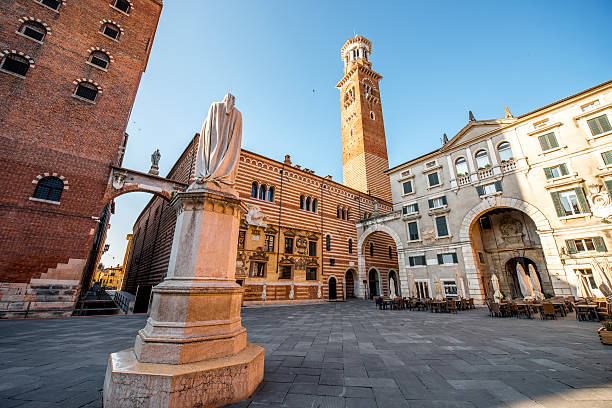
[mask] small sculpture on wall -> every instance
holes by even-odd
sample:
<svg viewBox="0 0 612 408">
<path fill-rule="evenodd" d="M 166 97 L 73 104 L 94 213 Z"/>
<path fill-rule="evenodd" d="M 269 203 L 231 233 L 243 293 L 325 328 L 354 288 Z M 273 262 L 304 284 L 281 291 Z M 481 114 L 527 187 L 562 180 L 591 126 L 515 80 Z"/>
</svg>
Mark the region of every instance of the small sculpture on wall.
<svg viewBox="0 0 612 408">
<path fill-rule="evenodd" d="M 517 244 L 521 242 L 524 236 L 523 231 L 523 224 L 518 220 L 506 214 L 502 219 L 500 224 L 500 228 L 501 234 L 503 239 L 506 244 Z"/>
<path fill-rule="evenodd" d="M 592 214 L 596 217 L 604 219 L 607 219 L 612 216 L 612 204 L 608 192 L 602 192 L 602 187 L 599 183 L 588 184 L 588 194 L 587 198 L 589 202 Z"/>
<path fill-rule="evenodd" d="M 149 174 L 155 175 L 159 175 L 159 167 L 158 167 L 161 156 L 159 149 L 155 149 L 157 150 L 151 155 L 151 167 L 149 171 Z"/>
<path fill-rule="evenodd" d="M 297 253 L 301 255 L 306 255 L 307 253 L 308 245 L 308 241 L 306 237 L 301 235 L 296 238 L 296 245 Z"/>
<path fill-rule="evenodd" d="M 259 206 L 248 204 L 249 210 L 245 217 L 248 224 L 257 227 L 263 227 L 264 229 L 268 225 L 264 223 L 265 217 Z"/>
</svg>

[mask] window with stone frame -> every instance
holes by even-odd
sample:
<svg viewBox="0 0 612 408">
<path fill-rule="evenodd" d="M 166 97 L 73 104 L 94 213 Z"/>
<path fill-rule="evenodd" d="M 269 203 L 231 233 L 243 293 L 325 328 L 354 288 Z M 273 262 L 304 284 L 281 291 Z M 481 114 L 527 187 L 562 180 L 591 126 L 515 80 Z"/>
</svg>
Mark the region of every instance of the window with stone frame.
<svg viewBox="0 0 612 408">
<path fill-rule="evenodd" d="M 252 185 L 251 194 L 251 198 L 257 198 L 259 189 L 259 186 L 257 182 L 253 182 Z"/>
<path fill-rule="evenodd" d="M 430 209 L 434 209 L 441 208 L 447 206 L 447 201 L 446 196 L 442 196 L 431 199 L 428 200 L 428 204 Z"/>
<path fill-rule="evenodd" d="M 419 212 L 418 205 L 417 203 L 411 203 L 413 204 L 408 204 L 403 206 L 402 209 L 402 214 L 405 215 L 416 214 Z"/>
<path fill-rule="evenodd" d="M 490 167 L 490 163 L 487 151 L 483 149 L 479 150 L 475 153 L 475 155 L 476 163 L 479 170 Z"/>
<path fill-rule="evenodd" d="M 267 234 L 265 238 L 265 251 L 268 252 L 274 252 L 275 250 L 275 235 L 273 235 Z"/>
<path fill-rule="evenodd" d="M 612 150 L 608 151 L 606 151 L 601 153 L 602 159 L 605 165 L 608 166 L 612 165 Z"/>
<path fill-rule="evenodd" d="M 25 77 L 30 67 L 30 62 L 24 57 L 17 54 L 13 53 L 11 54 L 5 55 L 0 66 L 0 69 L 3 71 L 14 74 L 21 77 Z"/>
<path fill-rule="evenodd" d="M 47 34 L 47 30 L 45 26 L 41 23 L 34 21 L 25 21 L 21 26 L 18 32 L 29 38 L 38 42 L 43 42 Z"/>
<path fill-rule="evenodd" d="M 453 298 L 458 297 L 458 292 L 457 285 L 455 281 L 456 280 L 446 280 L 442 282 L 444 283 L 443 284 L 446 298 Z"/>
<path fill-rule="evenodd" d="M 447 264 L 456 264 L 458 263 L 457 254 L 454 252 L 450 253 L 446 253 L 438 254 L 437 255 L 438 264 L 442 265 Z"/>
<path fill-rule="evenodd" d="M 445 237 L 449 236 L 449 232 L 447 222 L 446 216 L 437 216 L 439 217 L 435 217 L 435 223 L 437 235 L 437 237 Z"/>
<path fill-rule="evenodd" d="M 245 249 L 246 230 L 241 230 L 239 231 L 238 244 L 238 249 Z"/>
<path fill-rule="evenodd" d="M 317 280 L 317 268 L 315 267 L 307 267 L 306 270 L 306 280 Z"/>
<path fill-rule="evenodd" d="M 498 152 L 500 160 L 503 163 L 508 162 L 514 160 L 512 149 L 510 143 L 506 141 L 502 141 L 504 142 L 499 143 L 497 147 Z"/>
<path fill-rule="evenodd" d="M 125 14 L 129 14 L 131 9 L 131 5 L 129 1 L 125 0 L 115 0 L 113 6 L 117 9 L 125 13 Z"/>
<path fill-rule="evenodd" d="M 593 136 L 595 136 L 612 131 L 612 128 L 606 114 L 587 120 L 587 123 L 590 129 Z"/>
<path fill-rule="evenodd" d="M 427 175 L 428 181 L 428 186 L 430 187 L 434 187 L 440 185 L 440 180 L 438 172 L 432 172 Z"/>
<path fill-rule="evenodd" d="M 409 194 L 413 193 L 413 185 L 411 180 L 406 181 L 402 182 L 403 194 Z"/>
<path fill-rule="evenodd" d="M 317 241 L 309 241 L 308 244 L 308 255 L 314 257 L 318 256 L 317 255 Z"/>
<path fill-rule="evenodd" d="M 426 259 L 425 255 L 419 255 L 417 256 L 410 256 L 408 257 L 409 265 L 412 266 L 425 266 L 426 264 Z"/>
<path fill-rule="evenodd" d="M 64 184 L 62 180 L 58 177 L 48 176 L 50 177 L 45 177 L 39 180 L 34 191 L 33 198 L 44 200 L 51 201 L 59 202 L 64 188 Z"/>
<path fill-rule="evenodd" d="M 419 232 L 417 220 L 412 222 L 407 223 L 408 235 L 409 241 L 418 241 L 419 239 Z"/>
<path fill-rule="evenodd" d="M 102 25 L 101 32 L 104 35 L 114 40 L 119 40 L 120 38 L 121 31 L 119 27 L 117 25 L 110 23 L 107 22 Z"/>
<path fill-rule="evenodd" d="M 553 179 L 569 175 L 569 171 L 567 166 L 564 162 L 554 166 L 544 168 L 544 172 L 547 179 Z"/>
<path fill-rule="evenodd" d="M 495 181 L 495 182 L 479 186 L 476 186 L 476 189 L 479 196 L 487 196 L 496 194 L 502 192 L 502 185 L 501 181 Z"/>
<path fill-rule="evenodd" d="M 569 254 L 575 254 L 581 252 L 597 251 L 598 252 L 607 252 L 607 247 L 605 243 L 604 238 L 600 236 L 596 236 L 592 237 L 576 239 L 571 239 L 565 240 L 567 250 Z"/>
<path fill-rule="evenodd" d="M 292 266 L 290 265 L 280 265 L 279 268 L 279 274 L 278 278 L 281 279 L 290 280 L 292 277 Z"/>
<path fill-rule="evenodd" d="M 460 157 L 455 161 L 456 177 L 463 177 L 469 174 L 469 171 L 467 161 L 464 157 Z"/>
<path fill-rule="evenodd" d="M 542 135 L 541 134 L 538 138 L 541 148 L 543 152 L 560 147 L 558 141 L 554 132 L 553 132 Z"/>
<path fill-rule="evenodd" d="M 290 237 L 286 237 L 285 240 L 284 254 L 293 254 L 293 249 L 294 239 Z"/>
<path fill-rule="evenodd" d="M 98 88 L 94 85 L 90 83 L 86 82 L 79 82 L 74 95 L 89 101 L 94 102 L 96 101 L 98 94 Z"/>
<path fill-rule="evenodd" d="M 109 55 L 102 51 L 101 51 L 95 50 L 97 51 L 92 51 L 89 58 L 89 62 L 99 68 L 106 71 L 108 68 L 110 63 L 110 59 Z"/>
<path fill-rule="evenodd" d="M 590 208 L 582 187 L 578 187 L 570 190 L 554 192 L 551 193 L 551 197 L 556 211 L 559 217 L 565 217 L 582 214 L 589 213 Z"/>
<path fill-rule="evenodd" d="M 34 0 L 34 1 L 52 9 L 56 11 L 59 11 L 61 4 L 62 4 L 61 1 L 57 0 Z"/>
<path fill-rule="evenodd" d="M 263 262 L 251 260 L 250 263 L 250 277 L 265 277 L 266 275 L 266 262 Z"/>
</svg>

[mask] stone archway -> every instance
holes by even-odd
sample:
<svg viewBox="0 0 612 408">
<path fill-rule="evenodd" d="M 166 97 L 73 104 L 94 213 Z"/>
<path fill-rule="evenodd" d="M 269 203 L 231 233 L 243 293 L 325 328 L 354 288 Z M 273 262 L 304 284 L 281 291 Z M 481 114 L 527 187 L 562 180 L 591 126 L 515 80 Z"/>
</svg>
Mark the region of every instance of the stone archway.
<svg viewBox="0 0 612 408">
<path fill-rule="evenodd" d="M 371 268 L 368 273 L 368 291 L 369 289 L 368 298 L 372 299 L 379 296 L 382 294 L 381 289 L 380 273 L 374 268 Z"/>
<path fill-rule="evenodd" d="M 474 298 L 475 302 L 480 304 L 484 303 L 485 293 L 485 287 L 488 283 L 481 279 L 477 266 L 479 262 L 478 253 L 472 247 L 470 232 L 472 228 L 481 216 L 492 210 L 505 208 L 517 210 L 529 217 L 535 225 L 537 235 L 541 244 L 545 264 L 551 279 L 552 287 L 556 294 L 571 295 L 570 287 L 565 275 L 550 223 L 541 211 L 531 204 L 519 199 L 495 196 L 484 200 L 468 212 L 462 221 L 458 239 L 462 243 L 461 251 L 465 267 L 465 273 L 468 280 L 468 286 L 469 296 Z"/>
<path fill-rule="evenodd" d="M 368 298 L 370 294 L 368 270 L 369 266 L 366 263 L 366 254 L 369 254 L 369 248 L 365 248 L 366 242 L 370 236 L 376 233 L 384 233 L 390 237 L 396 248 L 397 264 L 390 268 L 398 271 L 400 284 L 402 285 L 400 291 L 404 293 L 409 293 L 407 272 L 404 257 L 404 250 L 402 242 L 398 234 L 391 228 L 376 221 L 372 225 L 370 220 L 361 225 L 367 227 L 359 236 L 357 245 L 358 255 L 358 281 L 355 285 L 355 296 L 362 298 Z M 383 294 L 383 285 L 379 281 L 379 286 L 380 294 Z M 387 247 L 382 248 L 377 248 L 377 251 L 387 251 Z M 376 272 L 380 275 L 381 271 L 379 270 Z"/>
</svg>

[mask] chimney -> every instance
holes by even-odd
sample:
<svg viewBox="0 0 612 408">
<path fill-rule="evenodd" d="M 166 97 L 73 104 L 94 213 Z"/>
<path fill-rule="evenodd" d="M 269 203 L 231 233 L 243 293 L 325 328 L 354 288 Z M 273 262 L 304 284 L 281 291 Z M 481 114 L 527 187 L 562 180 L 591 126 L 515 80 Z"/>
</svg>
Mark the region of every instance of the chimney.
<svg viewBox="0 0 612 408">
<path fill-rule="evenodd" d="M 291 166 L 291 162 L 290 155 L 289 154 L 285 155 L 284 165 L 285 164 L 289 166 Z"/>
</svg>

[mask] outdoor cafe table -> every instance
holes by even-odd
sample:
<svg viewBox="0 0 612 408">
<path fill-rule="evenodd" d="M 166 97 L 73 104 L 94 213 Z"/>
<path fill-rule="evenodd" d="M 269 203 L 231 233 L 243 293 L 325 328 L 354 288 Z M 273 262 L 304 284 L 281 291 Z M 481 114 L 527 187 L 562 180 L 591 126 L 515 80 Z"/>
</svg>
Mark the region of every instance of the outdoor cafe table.
<svg viewBox="0 0 612 408">
<path fill-rule="evenodd" d="M 598 305 L 594 304 L 576 304 L 575 306 L 577 310 L 577 317 L 580 313 L 578 312 L 587 312 L 588 316 L 590 320 L 596 320 L 598 319 L 597 315 Z"/>
<path fill-rule="evenodd" d="M 435 309 L 437 309 L 439 311 L 443 311 L 446 307 L 446 301 L 431 301 L 430 304 L 430 310 L 433 314 L 434 310 Z"/>
</svg>

